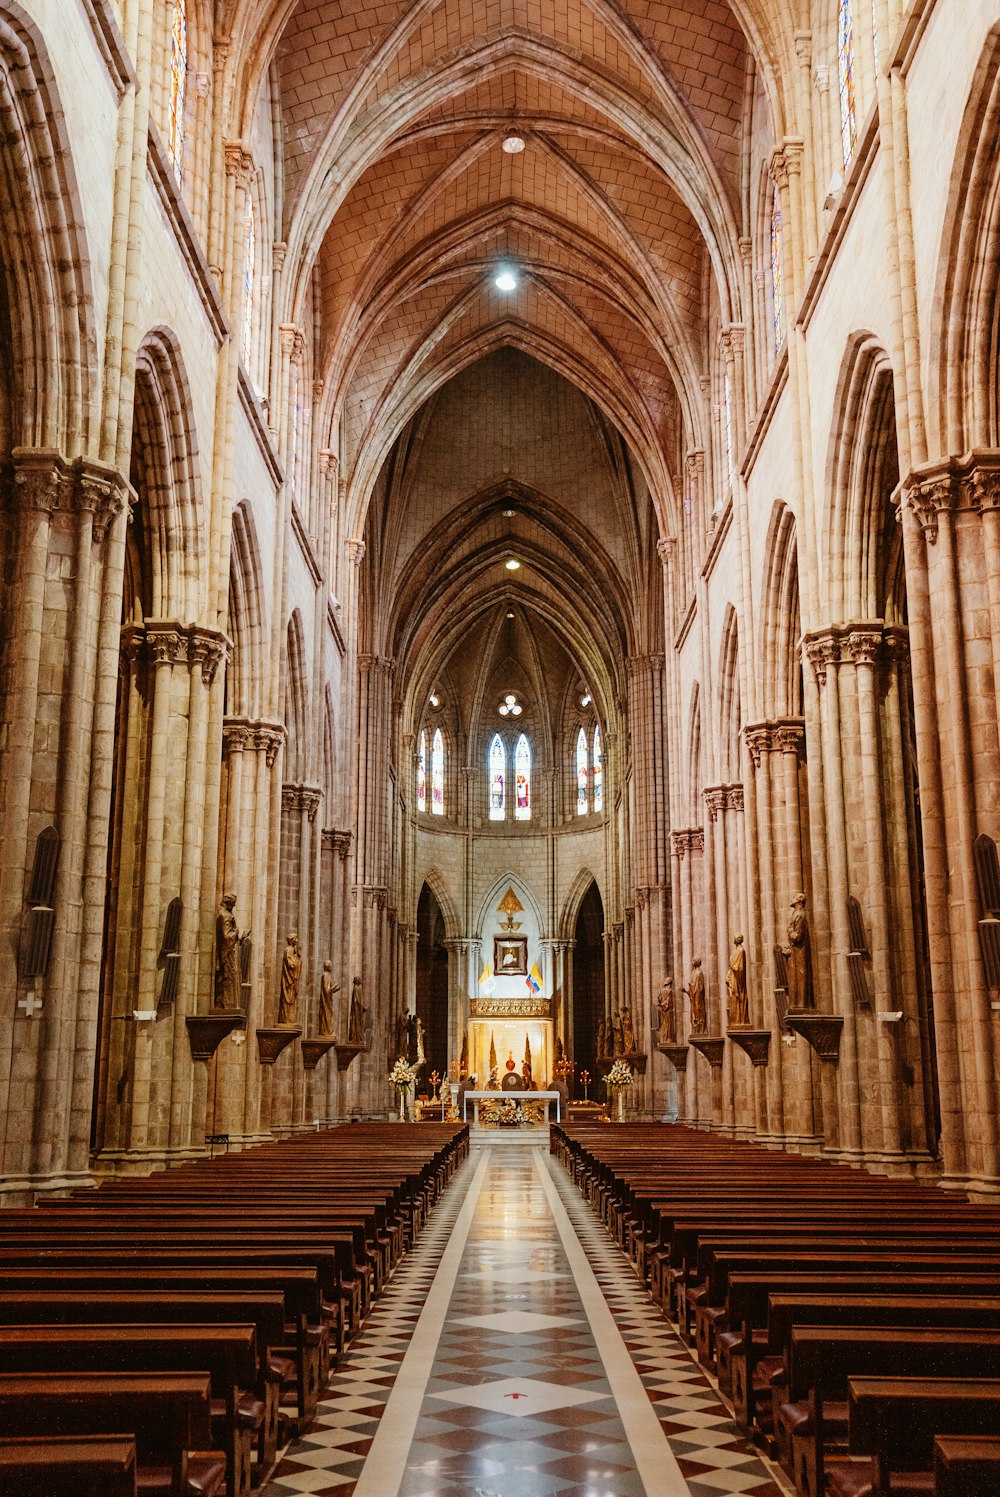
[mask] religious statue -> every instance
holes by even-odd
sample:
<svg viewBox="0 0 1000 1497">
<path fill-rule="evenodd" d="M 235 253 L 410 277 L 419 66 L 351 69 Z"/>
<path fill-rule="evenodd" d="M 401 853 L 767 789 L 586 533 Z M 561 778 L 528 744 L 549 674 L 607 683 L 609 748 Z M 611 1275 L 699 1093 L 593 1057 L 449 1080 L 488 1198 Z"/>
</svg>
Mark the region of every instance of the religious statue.
<svg viewBox="0 0 1000 1497">
<path fill-rule="evenodd" d="M 789 944 L 786 953 L 788 960 L 788 1002 L 790 1008 L 813 1008 L 815 1004 L 812 971 L 810 937 L 805 907 L 806 901 L 804 893 L 799 892 L 793 897 L 787 935 Z"/>
<path fill-rule="evenodd" d="M 522 1086 L 524 1091 L 531 1091 L 535 1089 L 532 1077 L 532 1072 L 531 1065 L 529 1060 L 525 1060 L 522 1065 Z"/>
<path fill-rule="evenodd" d="M 416 1016 L 414 1025 L 415 1035 L 415 1046 L 416 1056 L 414 1064 L 418 1068 L 426 1064 L 425 1045 L 425 1028 L 422 1020 Z"/>
<path fill-rule="evenodd" d="M 624 1054 L 622 1016 L 617 1006 L 613 1011 L 611 1023 L 613 1039 L 613 1048 L 612 1053 L 615 1058 Z"/>
<path fill-rule="evenodd" d="M 729 1026 L 744 1026 L 749 1024 L 749 1009 L 746 976 L 746 954 L 741 933 L 733 937 L 734 944 L 727 971 L 726 979 L 728 1019 Z"/>
<path fill-rule="evenodd" d="M 627 1055 L 635 1053 L 636 1049 L 632 1011 L 628 1005 L 621 1009 L 622 1035 L 622 1053 Z"/>
<path fill-rule="evenodd" d="M 302 958 L 297 933 L 292 931 L 288 935 L 281 968 L 278 1014 L 278 1026 L 295 1026 L 298 1022 L 298 993 L 302 964 Z"/>
<path fill-rule="evenodd" d="M 216 931 L 215 1007 L 220 1009 L 237 1010 L 241 1008 L 241 985 L 242 981 L 241 954 L 241 943 L 248 939 L 248 933 L 239 933 L 234 913 L 235 893 L 223 893 L 217 916 Z"/>
<path fill-rule="evenodd" d="M 705 1034 L 707 1027 L 707 1015 L 705 989 L 705 979 L 700 956 L 693 959 L 692 970 L 688 986 L 684 991 L 688 994 L 690 1005 L 690 1027 L 693 1034 Z"/>
<path fill-rule="evenodd" d="M 596 1054 L 599 1059 L 607 1055 L 607 1022 L 606 1018 L 602 1016 L 598 1021 L 596 1039 Z"/>
<path fill-rule="evenodd" d="M 333 1002 L 334 996 L 340 989 L 340 985 L 333 982 L 331 961 L 326 960 L 323 964 L 319 987 L 318 1010 L 318 1022 L 319 1034 L 324 1037 L 333 1034 Z"/>
<path fill-rule="evenodd" d="M 657 1003 L 658 1009 L 658 1024 L 657 1043 L 661 1045 L 675 1043 L 675 1001 L 673 979 L 667 976 L 662 985 Z"/>
<path fill-rule="evenodd" d="M 366 1026 L 365 1021 L 367 1014 L 367 1009 L 363 1001 L 362 984 L 359 976 L 355 976 L 353 980 L 349 1013 L 348 1034 L 348 1043 L 365 1046 L 367 1042 Z"/>
</svg>

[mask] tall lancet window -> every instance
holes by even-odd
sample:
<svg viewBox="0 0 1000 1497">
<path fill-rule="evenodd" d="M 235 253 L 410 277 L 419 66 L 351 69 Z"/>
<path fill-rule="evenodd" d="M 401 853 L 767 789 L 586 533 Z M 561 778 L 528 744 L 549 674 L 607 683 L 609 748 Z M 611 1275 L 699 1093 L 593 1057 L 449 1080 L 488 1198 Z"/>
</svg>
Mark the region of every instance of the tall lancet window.
<svg viewBox="0 0 1000 1497">
<path fill-rule="evenodd" d="M 770 226 L 770 264 L 772 299 L 773 334 L 775 351 L 779 350 L 785 337 L 785 316 L 783 286 L 782 243 L 782 218 L 780 196 L 776 185 L 772 183 Z"/>
<path fill-rule="evenodd" d="M 432 813 L 438 815 L 444 815 L 444 744 L 441 729 L 436 729 L 432 740 L 431 761 Z"/>
<path fill-rule="evenodd" d="M 517 820 L 529 820 L 531 813 L 530 801 L 531 753 L 527 738 L 522 732 L 517 741 L 514 754 L 515 786 L 516 793 L 514 813 Z"/>
<path fill-rule="evenodd" d="M 173 0 L 171 22 L 169 113 L 167 149 L 168 159 L 178 183 L 182 183 L 185 137 L 185 114 L 188 59 L 187 34 L 187 11 L 186 0 Z"/>
<path fill-rule="evenodd" d="M 421 731 L 418 741 L 417 766 L 417 778 L 416 791 L 418 812 L 426 812 L 427 804 L 426 790 L 427 780 L 427 750 L 426 733 Z"/>
<path fill-rule="evenodd" d="M 577 792 L 576 815 L 586 815 L 589 809 L 588 784 L 588 747 L 585 732 L 581 726 L 578 734 L 576 746 L 576 770 Z"/>
<path fill-rule="evenodd" d="M 603 759 L 602 738 L 600 726 L 596 725 L 594 730 L 593 741 L 593 808 L 596 813 L 601 813 L 603 809 Z"/>
<path fill-rule="evenodd" d="M 733 441 L 732 430 L 732 392 L 730 376 L 727 369 L 724 378 L 724 408 L 726 452 L 728 484 L 731 491 L 734 485 Z"/>
<path fill-rule="evenodd" d="M 846 167 L 852 157 L 857 141 L 857 125 L 855 79 L 855 56 L 852 0 L 838 0 L 838 76 L 843 159 Z"/>
<path fill-rule="evenodd" d="M 256 234 L 255 211 L 252 197 L 248 192 L 244 244 L 243 319 L 242 342 L 242 352 L 244 364 L 249 372 L 252 348 L 255 311 L 255 284 Z"/>
<path fill-rule="evenodd" d="M 879 42 L 878 33 L 876 0 L 871 0 L 871 8 L 872 30 L 874 60 L 876 79 L 879 71 Z"/>
<path fill-rule="evenodd" d="M 495 821 L 502 821 L 505 817 L 506 802 L 505 798 L 506 780 L 506 750 L 499 734 L 495 734 L 490 745 L 488 762 L 489 780 L 489 819 Z"/>
</svg>

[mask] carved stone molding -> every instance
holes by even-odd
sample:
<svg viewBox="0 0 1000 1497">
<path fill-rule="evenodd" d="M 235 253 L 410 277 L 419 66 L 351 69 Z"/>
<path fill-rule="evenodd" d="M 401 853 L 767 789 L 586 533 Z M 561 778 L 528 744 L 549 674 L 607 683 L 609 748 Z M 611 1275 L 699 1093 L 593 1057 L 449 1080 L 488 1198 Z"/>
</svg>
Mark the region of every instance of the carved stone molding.
<svg viewBox="0 0 1000 1497">
<path fill-rule="evenodd" d="M 805 730 L 803 718 L 781 718 L 747 725 L 744 729 L 744 739 L 755 768 L 759 768 L 764 754 L 775 752 L 802 754 L 805 744 Z"/>
<path fill-rule="evenodd" d="M 300 783 L 285 783 L 282 787 L 282 810 L 295 814 L 306 813 L 310 824 L 314 822 L 323 794 L 321 787 Z"/>
<path fill-rule="evenodd" d="M 205 687 L 212 684 L 220 664 L 227 660 L 231 649 L 231 641 L 222 633 L 193 624 L 185 626 L 173 620 L 154 619 L 139 625 L 129 625 L 122 630 L 121 645 L 123 653 L 130 664 L 144 664 L 154 666 L 188 666 L 200 670 Z"/>
<path fill-rule="evenodd" d="M 720 1069 L 723 1063 L 725 1043 L 725 1036 L 719 1035 L 693 1034 L 689 1036 L 688 1044 L 704 1056 L 712 1069 Z"/>
<path fill-rule="evenodd" d="M 345 547 L 347 551 L 348 557 L 352 565 L 359 567 L 364 557 L 366 548 L 364 540 L 357 538 L 352 538 L 345 541 Z"/>
<path fill-rule="evenodd" d="M 498 1019 L 521 1018 L 551 1018 L 551 1008 L 548 999 L 533 997 L 494 997 L 473 997 L 470 1002 L 470 1015 L 474 1018 L 494 1018 Z"/>
<path fill-rule="evenodd" d="M 901 495 L 918 520 L 926 541 L 932 545 L 937 541 L 941 513 L 963 510 L 980 513 L 1000 507 L 1000 451 L 972 451 L 961 457 L 953 457 L 915 470 L 901 484 Z"/>
<path fill-rule="evenodd" d="M 841 1038 L 844 1024 L 844 1017 L 802 1008 L 790 1008 L 785 1015 L 785 1025 L 803 1036 L 822 1061 L 829 1063 L 838 1063 Z"/>
<path fill-rule="evenodd" d="M 755 1068 L 766 1066 L 768 1062 L 771 1034 L 771 1030 L 756 1030 L 748 1027 L 730 1026 L 728 1030 L 728 1037 L 747 1054 Z"/>
<path fill-rule="evenodd" d="M 680 829 L 671 833 L 671 839 L 673 850 L 679 858 L 683 859 L 687 852 L 704 852 L 704 830 L 701 826 L 696 828 Z"/>
<path fill-rule="evenodd" d="M 91 515 L 94 539 L 102 540 L 110 524 L 134 496 L 128 481 L 112 468 L 80 458 L 70 462 L 54 449 L 15 448 L 12 455 L 13 483 L 9 491 L 9 500 L 15 507 L 45 512 L 51 516 L 87 513 Z"/>
<path fill-rule="evenodd" d="M 720 813 L 724 813 L 729 803 L 728 787 L 717 786 L 706 788 L 703 793 L 706 807 L 711 822 L 715 823 Z"/>
</svg>

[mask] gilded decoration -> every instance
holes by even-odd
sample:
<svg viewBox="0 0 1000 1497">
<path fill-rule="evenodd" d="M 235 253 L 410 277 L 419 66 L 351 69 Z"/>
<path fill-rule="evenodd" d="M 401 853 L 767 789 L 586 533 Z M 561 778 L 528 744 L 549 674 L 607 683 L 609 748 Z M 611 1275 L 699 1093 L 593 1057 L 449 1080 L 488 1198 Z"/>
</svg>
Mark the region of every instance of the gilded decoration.
<svg viewBox="0 0 1000 1497">
<path fill-rule="evenodd" d="M 479 997 L 471 999 L 471 1018 L 548 1018 L 550 1013 L 548 1000 L 537 997 Z"/>
</svg>

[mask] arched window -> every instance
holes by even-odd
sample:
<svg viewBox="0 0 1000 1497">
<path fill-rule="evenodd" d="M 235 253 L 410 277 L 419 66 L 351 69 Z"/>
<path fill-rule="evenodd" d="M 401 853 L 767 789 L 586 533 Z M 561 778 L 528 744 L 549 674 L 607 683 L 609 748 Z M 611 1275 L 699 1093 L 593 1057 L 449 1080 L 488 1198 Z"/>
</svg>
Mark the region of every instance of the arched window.
<svg viewBox="0 0 1000 1497">
<path fill-rule="evenodd" d="M 432 814 L 443 815 L 444 811 L 444 745 L 442 731 L 436 728 L 432 742 L 431 758 Z"/>
<path fill-rule="evenodd" d="M 252 196 L 248 193 L 245 226 L 244 253 L 243 312 L 242 352 L 244 365 L 249 372 L 253 338 L 255 298 L 256 227 L 254 206 Z"/>
<path fill-rule="evenodd" d="M 576 815 L 586 815 L 589 808 L 588 785 L 588 748 L 586 736 L 581 726 L 578 734 L 576 746 L 576 768 L 577 794 Z"/>
<path fill-rule="evenodd" d="M 418 741 L 417 768 L 417 782 L 416 791 L 418 812 L 426 812 L 426 770 L 427 766 L 426 747 L 426 733 L 421 731 Z"/>
<path fill-rule="evenodd" d="M 182 182 L 185 133 L 185 112 L 188 59 L 187 36 L 187 15 L 186 0 L 173 0 L 171 27 L 169 111 L 167 151 L 169 161 L 178 183 Z"/>
<path fill-rule="evenodd" d="M 495 734 L 490 746 L 488 763 L 489 777 L 489 819 L 495 821 L 501 821 L 505 819 L 506 751 L 499 734 Z"/>
<path fill-rule="evenodd" d="M 603 812 L 603 761 L 602 738 L 600 726 L 596 725 L 594 730 L 593 741 L 593 808 L 595 813 Z"/>
<path fill-rule="evenodd" d="M 785 319 L 783 289 L 782 244 L 782 218 L 779 192 L 776 184 L 772 184 L 770 224 L 770 264 L 774 342 L 775 352 L 779 350 L 785 337 Z"/>
<path fill-rule="evenodd" d="M 732 427 L 732 397 L 730 376 L 727 368 L 724 378 L 724 414 L 728 484 L 731 491 L 733 487 L 734 477 Z"/>
<path fill-rule="evenodd" d="M 838 0 L 838 75 L 843 159 L 846 167 L 853 154 L 857 139 L 857 127 L 855 81 L 855 60 L 852 0 Z"/>
<path fill-rule="evenodd" d="M 876 0 L 871 0 L 871 19 L 875 73 L 877 78 L 879 67 L 879 44 L 877 18 Z"/>
<path fill-rule="evenodd" d="M 530 803 L 531 753 L 526 735 L 522 733 L 517 740 L 514 757 L 515 781 L 516 794 L 514 811 L 515 819 L 528 820 L 531 814 Z"/>
</svg>

